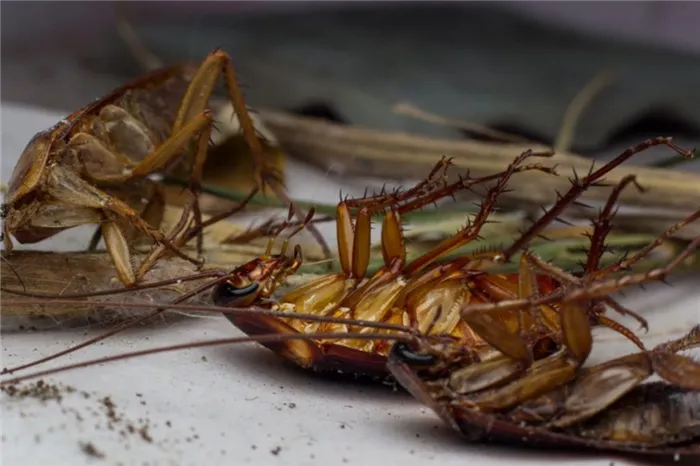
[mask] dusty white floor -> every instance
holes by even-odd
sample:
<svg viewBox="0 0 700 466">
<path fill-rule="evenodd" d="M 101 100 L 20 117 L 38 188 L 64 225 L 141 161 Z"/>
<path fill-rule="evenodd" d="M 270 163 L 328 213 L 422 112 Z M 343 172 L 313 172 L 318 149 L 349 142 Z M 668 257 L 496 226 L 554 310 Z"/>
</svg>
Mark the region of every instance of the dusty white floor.
<svg viewBox="0 0 700 466">
<path fill-rule="evenodd" d="M 559 464 L 582 465 L 616 465 L 657 464 L 607 455 L 565 455 L 469 445 L 414 400 L 389 388 L 328 381 L 294 369 L 260 346 L 207 348 L 159 355 L 77 370 L 47 378 L 74 386 L 79 392 L 65 395 L 61 403 L 2 397 L 2 455 L 5 465 L 178 465 L 233 464 L 318 465 L 353 464 L 528 465 Z M 644 340 L 651 344 L 682 334 L 700 320 L 700 298 L 696 276 L 683 279 L 675 286 L 651 285 L 646 292 L 631 292 L 623 302 L 648 316 L 653 330 Z M 222 318 L 217 317 L 128 332 L 59 362 L 63 363 L 147 347 L 201 339 L 231 337 L 241 333 Z M 56 122 L 63 115 L 5 104 L 2 109 L 2 181 L 6 183 L 18 156 L 32 134 Z M 13 366 L 54 352 L 96 334 L 82 330 L 3 334 L 2 367 Z M 295 164 L 288 177 L 293 196 L 320 199 L 334 198 L 340 185 Z M 61 235 L 59 242 L 41 244 L 41 248 L 83 249 L 92 230 L 87 228 L 82 236 Z M 629 344 L 621 344 L 609 334 L 600 334 L 605 344 L 598 346 L 599 351 L 614 353 L 633 351 Z M 121 421 L 110 421 L 105 413 L 104 397 L 110 397 Z M 106 456 L 100 459 L 87 455 L 80 446 L 90 442 Z M 140 429 L 146 424 L 153 442 L 147 442 L 139 432 L 128 433 L 128 424 Z M 80 391 L 91 394 L 87 399 Z"/>
</svg>

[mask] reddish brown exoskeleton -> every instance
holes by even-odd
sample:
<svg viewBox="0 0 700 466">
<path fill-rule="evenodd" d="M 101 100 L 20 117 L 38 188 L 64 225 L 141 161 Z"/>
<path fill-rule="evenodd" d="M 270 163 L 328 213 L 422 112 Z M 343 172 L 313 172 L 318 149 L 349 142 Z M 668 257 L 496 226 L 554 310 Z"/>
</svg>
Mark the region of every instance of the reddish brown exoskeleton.
<svg viewBox="0 0 700 466">
<path fill-rule="evenodd" d="M 270 186 L 288 205 L 292 205 L 283 190 L 279 174 L 272 167 L 250 117 L 238 86 L 231 58 L 221 50 L 215 50 L 198 67 L 187 64 L 156 70 L 118 89 L 68 116 L 53 127 L 36 135 L 25 148 L 13 173 L 2 210 L 4 221 L 3 234 L 7 252 L 12 250 L 11 236 L 21 243 L 35 243 L 66 229 L 85 224 L 100 224 L 100 231 L 121 282 L 128 287 L 140 281 L 156 260 L 165 253 L 164 249 L 194 263 L 200 263 L 178 249 L 196 234 L 201 251 L 201 229 L 239 209 L 217 215 L 203 224 L 198 200 L 203 167 L 206 157 L 213 121 L 208 102 L 219 77 L 223 75 L 228 97 L 237 114 L 244 137 L 256 161 L 254 176 L 257 186 L 254 192 Z M 164 201 L 161 186 L 147 178 L 152 174 L 172 173 L 176 170 L 190 179 L 189 187 L 193 195 L 192 209 L 194 226 L 188 229 L 190 211 L 184 210 L 182 227 L 169 236 L 159 229 L 163 215 Z M 134 271 L 129 245 L 137 231 L 149 237 L 159 245 Z"/>
<path fill-rule="evenodd" d="M 536 362 L 525 370 L 514 369 L 513 362 L 504 354 L 486 359 L 450 336 L 394 344 L 387 366 L 397 381 L 415 397 L 434 411 L 449 425 L 460 431 L 472 442 L 490 442 L 540 447 L 578 448 L 676 456 L 700 456 L 700 363 L 678 352 L 700 346 L 700 325 L 681 338 L 659 345 L 654 349 L 620 357 L 591 367 L 581 368 L 593 347 L 584 303 L 630 285 L 663 278 L 686 254 L 662 269 L 616 279 L 596 279 L 566 292 L 555 293 L 543 298 L 463 308 L 462 314 L 489 312 L 507 307 L 525 309 L 555 301 L 559 303 L 564 344 L 559 351 Z M 653 374 L 659 375 L 665 381 L 644 383 Z M 688 248 L 696 249 L 700 243 L 699 237 Z"/>
<path fill-rule="evenodd" d="M 464 306 L 548 294 L 564 286 L 576 285 L 630 267 L 657 246 L 657 242 L 630 258 L 605 268 L 599 268 L 614 204 L 621 190 L 635 179 L 627 176 L 613 191 L 595 226 L 587 263 L 581 276 L 574 276 L 547 263 L 527 252 L 521 255 L 519 272 L 515 274 L 488 273 L 488 267 L 505 263 L 518 253 L 584 191 L 592 186 L 599 186 L 602 177 L 634 154 L 653 145 L 670 144 L 666 138 L 658 138 L 634 146 L 606 165 L 582 178 L 575 178 L 569 191 L 517 240 L 509 248 L 462 257 L 444 264 L 436 263 L 437 258 L 479 237 L 479 229 L 486 223 L 500 193 L 504 191 L 509 178 L 525 167 L 520 164 L 533 154 L 526 153 L 517 159 L 502 173 L 493 176 L 496 180 L 483 199 L 480 211 L 465 228 L 410 263 L 406 263 L 400 218 L 401 214 L 463 187 L 464 181 L 427 193 L 420 191 L 431 184 L 431 178 L 405 193 L 401 201 L 413 199 L 400 205 L 388 196 L 341 202 L 338 207 L 338 247 L 343 273 L 326 276 L 283 295 L 278 300 L 270 302 L 273 273 L 263 284 L 242 268 L 232 273 L 230 279 L 217 286 L 213 299 L 217 305 L 237 307 L 253 305 L 281 311 L 356 319 L 407 326 L 421 333 L 451 334 L 467 347 L 491 346 L 512 358 L 516 366 L 529 367 L 537 358 L 546 356 L 563 344 L 558 305 L 544 305 L 528 313 L 505 311 L 497 313 L 460 315 L 459 309 Z M 368 340 L 334 340 L 327 341 L 309 340 L 267 345 L 272 350 L 302 367 L 316 370 L 385 377 L 388 343 Z M 355 333 L 363 330 L 348 325 L 280 319 L 271 316 L 250 314 L 227 314 L 232 323 L 251 336 L 272 333 Z M 607 295 L 584 308 L 584 315 L 595 325 L 604 325 L 624 334 L 639 346 L 640 342 L 632 332 L 603 315 L 607 308 L 637 317 Z M 371 214 L 389 207 L 382 226 L 382 249 L 386 265 L 371 277 L 365 277 L 369 255 Z M 361 209 L 354 228 L 350 222 L 349 206 Z M 528 346 L 508 337 L 516 332 L 524 332 Z M 687 153 L 671 145 L 677 152 Z M 293 268 L 283 274 L 293 273 Z"/>
</svg>

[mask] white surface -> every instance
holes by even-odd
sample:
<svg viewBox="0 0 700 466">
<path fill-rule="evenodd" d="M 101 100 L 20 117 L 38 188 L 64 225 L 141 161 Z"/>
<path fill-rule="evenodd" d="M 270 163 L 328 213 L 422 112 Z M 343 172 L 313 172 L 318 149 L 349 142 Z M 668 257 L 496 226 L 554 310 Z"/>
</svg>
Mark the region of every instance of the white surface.
<svg viewBox="0 0 700 466">
<path fill-rule="evenodd" d="M 186 465 L 239 464 L 308 465 L 362 464 L 519 465 L 565 464 L 576 465 L 623 465 L 650 464 L 607 455 L 565 455 L 469 445 L 410 397 L 388 388 L 330 381 L 289 367 L 269 351 L 256 345 L 217 347 L 158 355 L 72 371 L 47 378 L 52 382 L 61 382 L 95 394 L 85 400 L 80 393 L 66 394 L 61 406 L 52 401 L 44 404 L 34 399 L 17 400 L 2 395 L 3 442 L 2 451 L 5 466 L 114 464 Z M 695 275 L 670 288 L 662 285 L 650 285 L 645 293 L 630 292 L 623 302 L 649 317 L 652 330 L 645 340 L 649 345 L 681 334 L 700 321 L 700 302 Z M 131 350 L 197 340 L 235 336 L 241 333 L 221 317 L 133 330 L 59 361 L 56 365 Z M 31 136 L 63 116 L 7 105 L 2 108 L 2 182 L 7 182 L 17 157 Z M 3 334 L 2 367 L 13 366 L 47 355 L 97 334 L 82 329 L 53 332 Z M 295 166 L 287 179 L 293 196 L 327 200 L 336 198 L 339 186 L 329 182 L 323 175 Z M 110 396 L 125 420 L 111 431 L 98 399 Z M 41 248 L 83 249 L 93 228 L 88 228 L 84 237 L 71 239 L 75 232 L 61 235 L 63 244 L 42 243 Z M 148 444 L 136 434 L 119 435 L 128 422 L 139 426 L 147 420 L 154 443 Z M 630 352 L 633 348 L 606 334 L 601 337 L 606 352 Z M 79 443 L 90 441 L 107 456 L 103 459 L 90 458 L 80 450 Z M 71 408 L 81 414 L 80 422 Z"/>
</svg>

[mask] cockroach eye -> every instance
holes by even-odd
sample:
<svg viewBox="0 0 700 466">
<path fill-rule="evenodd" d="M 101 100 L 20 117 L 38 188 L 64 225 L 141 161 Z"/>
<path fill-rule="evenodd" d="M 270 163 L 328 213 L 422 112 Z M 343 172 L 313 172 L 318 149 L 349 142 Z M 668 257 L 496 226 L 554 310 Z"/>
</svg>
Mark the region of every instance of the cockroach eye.
<svg viewBox="0 0 700 466">
<path fill-rule="evenodd" d="M 439 359 L 435 356 L 430 354 L 420 353 L 416 351 L 407 343 L 401 341 L 394 344 L 391 350 L 390 358 L 395 358 L 409 365 L 422 366 L 428 366 L 436 364 Z"/>
<path fill-rule="evenodd" d="M 243 287 L 237 287 L 227 282 L 226 282 L 216 287 L 212 298 L 216 306 L 225 306 L 233 302 L 246 297 L 254 293 L 259 289 L 259 282 L 251 282 L 250 284 Z"/>
</svg>

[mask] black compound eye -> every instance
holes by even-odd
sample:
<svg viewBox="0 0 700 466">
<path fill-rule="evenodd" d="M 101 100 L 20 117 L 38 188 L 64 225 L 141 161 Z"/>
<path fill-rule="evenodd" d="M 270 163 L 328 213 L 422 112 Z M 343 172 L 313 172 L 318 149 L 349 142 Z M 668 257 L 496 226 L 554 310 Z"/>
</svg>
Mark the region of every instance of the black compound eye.
<svg viewBox="0 0 700 466">
<path fill-rule="evenodd" d="M 399 341 L 392 346 L 390 358 L 396 359 L 409 365 L 414 366 L 430 366 L 437 363 L 438 359 L 435 355 L 423 353 L 420 353 L 413 349 L 408 343 Z"/>
<path fill-rule="evenodd" d="M 248 285 L 241 287 L 235 286 L 228 282 L 226 282 L 217 286 L 214 291 L 212 298 L 216 306 L 225 306 L 242 298 L 248 297 L 252 294 L 256 293 L 259 287 L 259 282 L 252 282 Z"/>
</svg>

